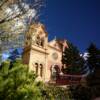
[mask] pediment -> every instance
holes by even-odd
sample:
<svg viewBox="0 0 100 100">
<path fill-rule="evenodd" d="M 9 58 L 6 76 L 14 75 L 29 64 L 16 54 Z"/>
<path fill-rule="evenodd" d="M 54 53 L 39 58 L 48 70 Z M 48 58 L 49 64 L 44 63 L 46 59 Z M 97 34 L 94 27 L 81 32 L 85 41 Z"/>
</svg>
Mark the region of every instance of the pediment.
<svg viewBox="0 0 100 100">
<path fill-rule="evenodd" d="M 62 44 L 58 42 L 58 41 L 54 39 L 55 40 L 53 40 L 49 42 L 49 46 L 50 46 L 56 49 L 61 50 L 62 50 Z"/>
</svg>

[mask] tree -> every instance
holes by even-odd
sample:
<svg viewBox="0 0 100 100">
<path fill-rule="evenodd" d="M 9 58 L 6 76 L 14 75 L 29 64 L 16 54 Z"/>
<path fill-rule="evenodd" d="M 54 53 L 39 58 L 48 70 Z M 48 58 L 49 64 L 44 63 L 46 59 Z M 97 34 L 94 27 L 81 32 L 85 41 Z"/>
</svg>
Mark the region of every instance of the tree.
<svg viewBox="0 0 100 100">
<path fill-rule="evenodd" d="M 100 49 L 97 48 L 95 44 L 91 43 L 93 44 L 90 44 L 90 45 L 87 50 L 88 50 L 88 55 L 89 53 L 88 59 L 88 63 L 90 67 L 91 72 L 87 77 L 87 85 L 90 87 L 93 94 L 91 94 L 95 96 L 94 97 L 100 96 L 100 91 L 99 93 L 100 89 Z"/>
<path fill-rule="evenodd" d="M 83 59 L 80 55 L 79 50 L 78 51 L 77 47 L 75 47 L 72 43 L 68 42 L 67 45 L 68 43 L 68 48 L 65 48 L 65 49 L 62 56 L 62 62 L 64 66 L 63 71 L 65 73 L 75 74 L 79 74 L 84 64 L 84 60 Z"/>
<path fill-rule="evenodd" d="M 29 73 L 28 68 L 27 66 L 22 64 L 21 61 L 22 60 L 17 60 L 13 62 L 14 63 L 7 61 L 2 63 L 2 65 L 0 67 L 0 100 L 39 100 L 43 97 L 40 96 L 42 95 L 40 90 L 39 88 L 39 84 L 38 87 L 36 81 L 35 83 L 36 74 L 35 76 L 34 72 L 30 72 Z"/>
<path fill-rule="evenodd" d="M 70 92 L 71 90 L 72 97 L 76 100 L 93 100 L 91 99 L 92 97 L 91 92 L 89 87 L 84 86 L 80 85 L 70 85 L 69 88 Z"/>
<path fill-rule="evenodd" d="M 20 38 L 22 39 L 21 40 L 22 44 L 23 43 L 22 36 L 24 37 L 25 32 L 28 30 L 28 26 L 30 25 L 32 21 L 36 21 L 38 17 L 40 12 L 39 11 L 41 6 L 43 6 L 44 0 L 0 0 L 0 47 L 3 47 L 1 48 L 0 48 L 1 50 L 4 49 L 2 50 L 9 49 L 6 47 L 10 46 L 10 48 L 14 46 L 17 47 L 20 45 L 16 43 L 19 41 L 20 41 L 19 37 Z M 20 35 L 21 33 L 21 36 Z"/>
<path fill-rule="evenodd" d="M 88 63 L 90 66 L 90 68 L 91 70 L 95 68 L 96 67 L 100 66 L 100 51 L 96 46 L 95 44 L 91 43 L 87 50 L 88 50 Z"/>
</svg>

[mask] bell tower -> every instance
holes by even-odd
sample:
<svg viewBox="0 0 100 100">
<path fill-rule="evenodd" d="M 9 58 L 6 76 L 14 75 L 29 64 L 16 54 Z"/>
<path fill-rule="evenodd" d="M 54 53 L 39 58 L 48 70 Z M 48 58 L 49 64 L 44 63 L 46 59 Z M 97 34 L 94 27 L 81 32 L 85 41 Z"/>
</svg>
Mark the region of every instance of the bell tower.
<svg viewBox="0 0 100 100">
<path fill-rule="evenodd" d="M 43 80 L 45 80 L 45 76 L 47 68 L 47 59 L 48 53 L 47 49 L 48 45 L 48 35 L 46 31 L 45 32 L 45 28 L 43 24 L 39 23 L 34 23 L 36 24 L 31 25 L 28 32 L 26 33 L 25 38 L 24 50 L 23 57 L 23 62 L 29 66 L 29 70 L 32 71 L 34 71 L 39 77 L 40 78 Z"/>
<path fill-rule="evenodd" d="M 44 25 L 40 23 L 36 24 L 34 24 L 30 26 L 29 31 L 26 33 L 25 38 L 25 47 L 30 46 L 34 46 L 32 45 L 42 48 L 46 48 L 48 40 L 47 33 L 45 30 Z"/>
</svg>

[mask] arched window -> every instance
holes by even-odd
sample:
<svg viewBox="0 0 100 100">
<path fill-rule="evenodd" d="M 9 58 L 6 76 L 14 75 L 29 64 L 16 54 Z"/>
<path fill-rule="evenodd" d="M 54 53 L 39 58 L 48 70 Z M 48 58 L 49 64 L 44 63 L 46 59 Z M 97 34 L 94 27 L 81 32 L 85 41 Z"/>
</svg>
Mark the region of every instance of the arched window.
<svg viewBox="0 0 100 100">
<path fill-rule="evenodd" d="M 35 63 L 35 70 L 37 76 L 38 74 L 38 63 Z"/>
<path fill-rule="evenodd" d="M 40 76 L 43 77 L 43 66 L 44 65 L 40 64 Z"/>
<path fill-rule="evenodd" d="M 40 39 L 39 34 L 36 38 L 36 43 L 39 47 L 40 45 Z"/>
<path fill-rule="evenodd" d="M 41 44 L 40 44 L 43 48 L 44 46 L 44 38 L 41 38 Z"/>
</svg>

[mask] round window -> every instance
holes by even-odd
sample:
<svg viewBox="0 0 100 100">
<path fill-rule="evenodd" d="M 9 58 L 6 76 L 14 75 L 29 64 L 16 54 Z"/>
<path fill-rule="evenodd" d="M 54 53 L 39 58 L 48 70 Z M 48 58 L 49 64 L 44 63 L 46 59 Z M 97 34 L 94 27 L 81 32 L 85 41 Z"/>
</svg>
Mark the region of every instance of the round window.
<svg viewBox="0 0 100 100">
<path fill-rule="evenodd" d="M 55 51 L 52 55 L 53 59 L 55 59 L 55 61 L 58 57 L 58 55 Z"/>
</svg>

